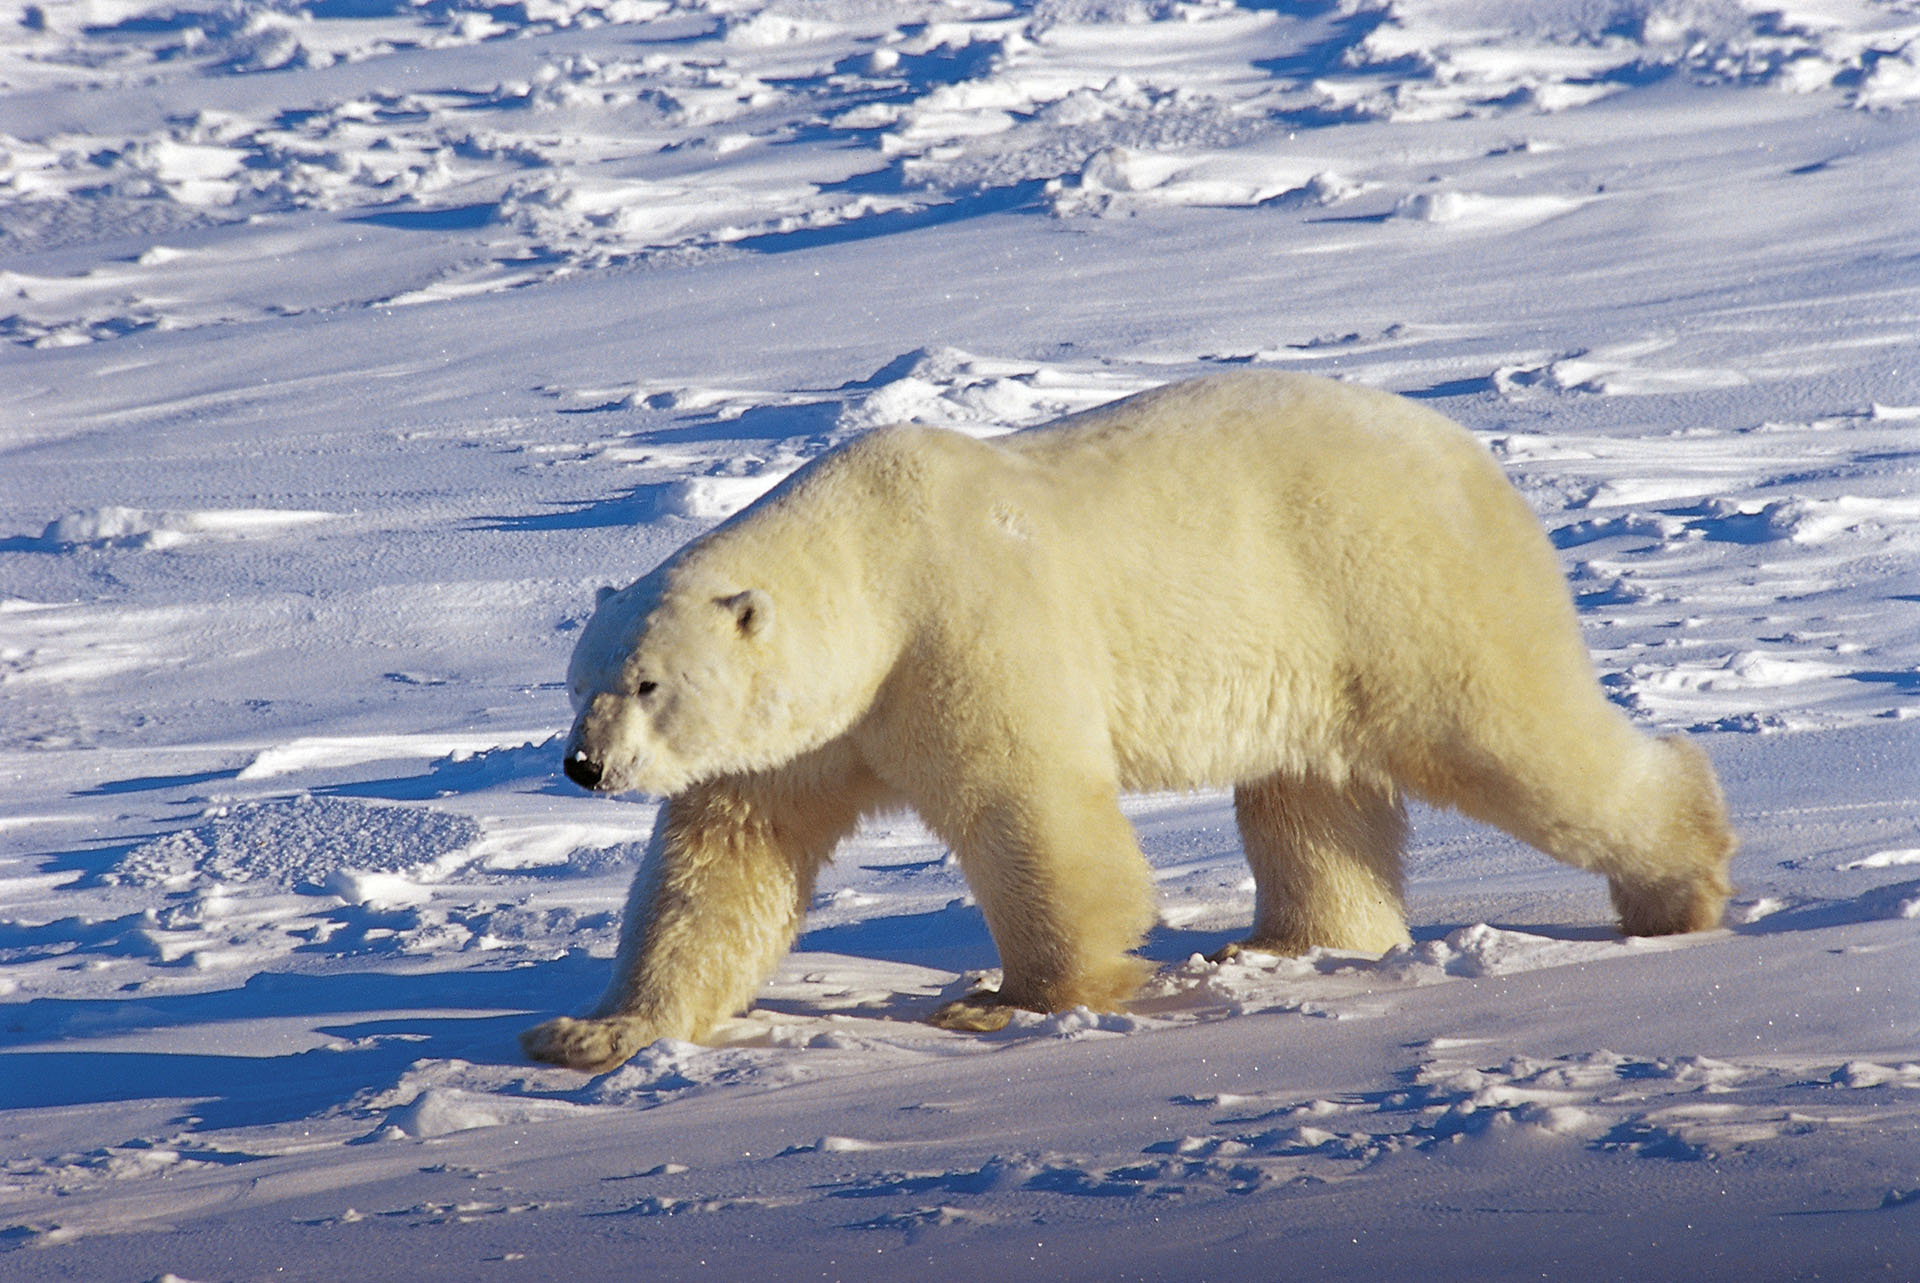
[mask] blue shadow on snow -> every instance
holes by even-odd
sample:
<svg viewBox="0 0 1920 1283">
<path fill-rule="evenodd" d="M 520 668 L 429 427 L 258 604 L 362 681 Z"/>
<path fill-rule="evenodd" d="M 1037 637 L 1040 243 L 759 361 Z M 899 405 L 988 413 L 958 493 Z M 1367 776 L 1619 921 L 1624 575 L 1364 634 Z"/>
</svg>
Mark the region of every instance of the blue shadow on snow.
<svg viewBox="0 0 1920 1283">
<path fill-rule="evenodd" d="M 0 1108 L 62 1108 L 158 1098 L 190 1099 L 200 1128 L 216 1129 L 291 1121 L 349 1101 L 370 1084 L 389 1082 L 421 1058 L 455 1058 L 477 1063 L 523 1063 L 515 1038 L 558 999 L 571 1003 L 604 982 L 606 962 L 577 951 L 557 961 L 505 970 L 476 970 L 410 975 L 369 972 L 328 975 L 260 973 L 238 988 L 207 993 L 118 1000 L 37 999 L 9 1008 L 0 1029 Z M 259 1019 L 304 1017 L 336 1018 L 310 1027 L 357 1045 L 266 1055 L 99 1051 L 87 1048 L 88 1038 Z M 7 1047 L 60 1040 L 67 1045 L 55 1050 L 9 1051 Z"/>
<path fill-rule="evenodd" d="M 353 217 L 344 221 L 398 230 L 449 231 L 475 230 L 489 226 L 498 210 L 496 204 L 484 203 L 443 209 L 393 210 Z"/>
</svg>

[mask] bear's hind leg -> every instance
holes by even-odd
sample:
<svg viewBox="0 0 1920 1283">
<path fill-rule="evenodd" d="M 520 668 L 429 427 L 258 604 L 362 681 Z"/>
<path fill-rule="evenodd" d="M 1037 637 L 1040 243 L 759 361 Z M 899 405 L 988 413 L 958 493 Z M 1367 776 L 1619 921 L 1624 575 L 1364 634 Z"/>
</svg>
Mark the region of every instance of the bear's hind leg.
<svg viewBox="0 0 1920 1283">
<path fill-rule="evenodd" d="M 1021 797 L 1002 801 L 959 823 L 922 812 L 953 844 L 999 951 L 1004 979 L 999 992 L 981 991 L 942 1006 L 931 1018 L 937 1026 L 981 1032 L 1005 1026 L 1014 1008 L 1049 1012 L 1084 1006 L 1099 1010 L 1118 1010 L 1137 991 L 1151 967 L 1131 954 L 1155 919 L 1151 875 L 1129 823 L 1119 809 L 1117 786 L 1054 781 Z"/>
<path fill-rule="evenodd" d="M 1241 948 L 1292 955 L 1318 946 L 1379 954 L 1410 941 L 1405 922 L 1401 863 L 1406 831 L 1405 809 L 1392 785 L 1350 776 L 1343 784 L 1316 777 L 1276 775 L 1235 788 L 1236 818 L 1256 886 L 1256 909 L 1252 935 L 1239 946 L 1230 946 L 1224 957 Z"/>
<path fill-rule="evenodd" d="M 1574 735 L 1562 735 L 1555 747 L 1509 756 L 1504 771 L 1483 773 L 1471 788 L 1458 788 L 1451 800 L 1463 810 L 1500 827 L 1559 860 L 1606 876 L 1623 933 L 1630 936 L 1675 934 L 1719 927 L 1730 890 L 1729 867 L 1736 844 L 1715 772 L 1702 749 L 1682 737 L 1648 738 L 1615 711 L 1604 706 Z"/>
<path fill-rule="evenodd" d="M 1649 805 L 1661 822 L 1651 842 L 1625 844 L 1600 869 L 1608 875 L 1610 895 L 1625 935 L 1644 936 L 1686 933 L 1719 927 L 1731 889 L 1730 864 L 1736 846 L 1715 772 L 1702 749 L 1678 736 L 1659 739 L 1651 745 L 1655 762 L 1647 787 Z"/>
</svg>

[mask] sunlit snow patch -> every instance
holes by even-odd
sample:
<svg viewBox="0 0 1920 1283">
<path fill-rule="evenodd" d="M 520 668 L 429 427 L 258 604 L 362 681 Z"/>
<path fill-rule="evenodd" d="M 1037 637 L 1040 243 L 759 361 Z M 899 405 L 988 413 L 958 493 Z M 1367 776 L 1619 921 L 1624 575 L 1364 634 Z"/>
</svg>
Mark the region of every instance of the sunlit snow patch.
<svg viewBox="0 0 1920 1283">
<path fill-rule="evenodd" d="M 1403 198 L 1396 207 L 1393 215 L 1396 219 L 1420 223 L 1449 225 L 1469 229 L 1510 229 L 1540 223 L 1573 211 L 1588 202 L 1584 199 L 1547 195 L 1525 196 L 1497 196 L 1455 191 L 1418 192 Z"/>
<path fill-rule="evenodd" d="M 460 763 L 491 750 L 506 748 L 501 735 L 399 733 L 386 735 L 322 736 L 303 737 L 262 750 L 236 777 L 244 781 L 268 779 L 305 770 L 319 770 L 361 765 L 372 762 L 425 758 Z"/>
<path fill-rule="evenodd" d="M 1920 849 L 1895 849 L 1878 851 L 1868 856 L 1836 866 L 1839 871 L 1877 869 L 1920 864 Z"/>
<path fill-rule="evenodd" d="M 320 511 L 245 509 L 170 512 L 145 510 L 120 506 L 108 506 L 71 513 L 46 524 L 40 542 L 49 549 L 66 550 L 89 547 L 160 549 L 175 547 L 197 538 L 242 538 L 276 533 L 282 529 L 328 520 L 336 514 Z"/>
<path fill-rule="evenodd" d="M 528 1099 L 449 1087 L 431 1087 L 423 1090 L 410 1101 L 389 1111 L 377 1135 L 382 1139 L 428 1139 L 479 1128 L 540 1122 L 557 1118 L 576 1117 L 595 1112 L 593 1107 L 561 1101 Z"/>
<path fill-rule="evenodd" d="M 668 484 L 659 498 L 658 511 L 663 515 L 675 515 L 698 520 L 717 521 L 744 509 L 762 497 L 798 468 L 799 464 L 795 462 L 783 467 L 772 467 L 749 476 L 702 476 L 687 478 Z"/>
<path fill-rule="evenodd" d="M 1035 363 L 996 359 L 944 346 L 904 353 L 874 375 L 861 393 L 849 398 L 836 423 L 844 431 L 915 422 L 950 427 L 987 437 L 1106 403 L 1152 385 L 1148 381 L 1104 372 L 1074 370 Z"/>
</svg>

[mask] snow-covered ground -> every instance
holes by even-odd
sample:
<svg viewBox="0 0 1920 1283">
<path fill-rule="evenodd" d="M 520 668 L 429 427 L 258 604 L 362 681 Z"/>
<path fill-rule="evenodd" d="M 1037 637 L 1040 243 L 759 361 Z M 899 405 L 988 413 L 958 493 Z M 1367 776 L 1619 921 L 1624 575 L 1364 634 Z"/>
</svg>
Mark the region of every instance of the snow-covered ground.
<svg viewBox="0 0 1920 1283">
<path fill-rule="evenodd" d="M 51 0 L 0 6 L 0 1267 L 6 1279 L 528 1278 L 591 1270 L 627 1278 L 1920 1278 L 1920 200 L 1920 4 L 1894 0 Z M 1024 1018 L 998 1036 L 951 1035 L 918 1021 L 995 960 L 978 912 L 938 845 L 906 819 L 864 830 L 823 883 L 805 937 L 756 1007 L 707 1047 L 661 1044 L 597 1080 L 522 1062 L 514 1032 L 596 996 L 652 805 L 584 796 L 557 775 L 565 660 L 599 583 L 624 582 L 833 443 L 890 420 L 996 432 L 1233 364 L 1316 371 L 1420 396 L 1479 432 L 1554 532 L 1608 689 L 1650 727 L 1693 731 L 1720 765 L 1744 842 L 1727 929 L 1681 940 L 1617 939 L 1600 882 L 1448 815 L 1419 815 L 1411 886 L 1416 945 L 1386 957 L 1200 959 L 1246 927 L 1252 896 L 1224 796 L 1149 796 L 1129 804 L 1161 883 L 1160 974 L 1132 1012 Z"/>
</svg>

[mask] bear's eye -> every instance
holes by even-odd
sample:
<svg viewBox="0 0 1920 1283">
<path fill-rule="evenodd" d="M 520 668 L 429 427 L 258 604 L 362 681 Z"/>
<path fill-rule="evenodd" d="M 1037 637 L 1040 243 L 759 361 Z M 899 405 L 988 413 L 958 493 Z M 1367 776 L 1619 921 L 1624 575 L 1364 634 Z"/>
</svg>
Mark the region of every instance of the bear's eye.
<svg viewBox="0 0 1920 1283">
<path fill-rule="evenodd" d="M 657 682 L 650 680 L 643 680 L 635 687 L 636 695 L 643 698 L 653 693 L 657 688 Z"/>
</svg>

